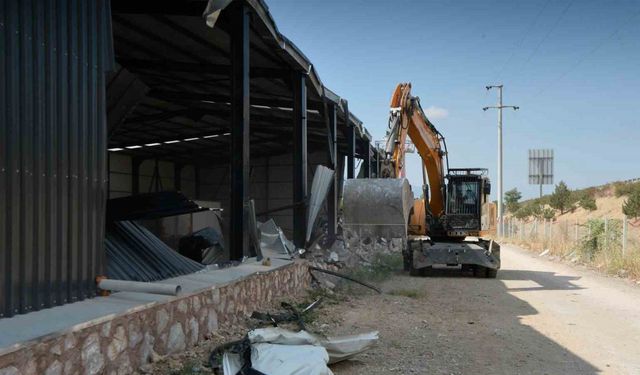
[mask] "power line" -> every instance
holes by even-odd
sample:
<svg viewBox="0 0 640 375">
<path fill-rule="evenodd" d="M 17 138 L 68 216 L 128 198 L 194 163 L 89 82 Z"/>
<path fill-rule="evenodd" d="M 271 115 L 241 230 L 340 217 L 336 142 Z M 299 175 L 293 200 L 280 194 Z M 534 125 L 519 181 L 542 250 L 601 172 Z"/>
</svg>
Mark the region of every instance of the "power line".
<svg viewBox="0 0 640 375">
<path fill-rule="evenodd" d="M 562 11 L 560 15 L 556 20 L 554 24 L 540 41 L 524 63 L 521 68 L 522 70 L 530 62 L 537 52 L 541 46 L 548 38 L 551 34 L 557 27 L 560 23 L 560 22 L 564 17 L 575 0 L 570 0 Z"/>
<path fill-rule="evenodd" d="M 502 74 L 512 59 L 515 55 L 516 51 L 522 46 L 522 44 L 533 28 L 536 25 L 539 18 L 542 14 L 548 5 L 552 0 L 547 0 L 534 18 L 530 24 L 522 34 L 521 37 L 512 50 L 510 55 L 498 72 L 495 79 L 492 81 L 496 82 L 500 79 Z"/>
<path fill-rule="evenodd" d="M 607 37 L 602 39 L 595 47 L 588 51 L 584 54 L 572 65 L 555 79 L 551 80 L 548 84 L 544 85 L 532 98 L 532 99 L 537 97 L 543 93 L 550 85 L 555 84 L 559 82 L 566 76 L 578 67 L 583 62 L 611 40 L 640 14 L 640 10 L 630 16 L 620 27 L 615 30 Z"/>
</svg>

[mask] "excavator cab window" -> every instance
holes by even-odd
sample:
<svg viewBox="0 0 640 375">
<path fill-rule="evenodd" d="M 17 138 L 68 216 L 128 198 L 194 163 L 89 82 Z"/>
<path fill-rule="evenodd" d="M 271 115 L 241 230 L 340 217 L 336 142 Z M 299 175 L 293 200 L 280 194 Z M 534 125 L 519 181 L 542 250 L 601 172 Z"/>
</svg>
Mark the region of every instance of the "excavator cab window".
<svg viewBox="0 0 640 375">
<path fill-rule="evenodd" d="M 479 187 L 479 182 L 477 179 L 459 178 L 450 178 L 448 186 L 448 214 L 476 215 L 478 211 Z"/>
</svg>

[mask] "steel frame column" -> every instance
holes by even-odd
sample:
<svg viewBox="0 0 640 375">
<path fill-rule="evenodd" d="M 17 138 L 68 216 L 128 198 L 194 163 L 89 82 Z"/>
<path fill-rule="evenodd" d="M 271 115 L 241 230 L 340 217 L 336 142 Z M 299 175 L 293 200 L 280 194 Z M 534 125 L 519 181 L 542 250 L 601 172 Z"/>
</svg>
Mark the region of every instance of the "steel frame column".
<svg viewBox="0 0 640 375">
<path fill-rule="evenodd" d="M 246 217 L 244 205 L 248 197 L 248 192 L 250 160 L 250 149 L 249 138 L 250 124 L 249 120 L 250 104 L 249 58 L 250 48 L 249 37 L 250 15 L 249 8 L 243 4 L 239 4 L 230 9 L 231 17 L 230 47 L 231 51 L 231 110 L 230 189 L 230 229 L 229 233 L 230 255 L 231 260 L 241 260 L 244 254 L 248 254 L 248 237 L 246 229 Z"/>
<path fill-rule="evenodd" d="M 307 212 L 307 187 L 308 183 L 307 178 L 307 100 L 306 77 L 304 73 L 295 71 L 292 75 L 293 101 L 293 202 L 295 205 L 293 211 L 293 221 L 294 241 L 295 247 L 304 248 L 306 240 Z"/>
<path fill-rule="evenodd" d="M 363 142 L 364 149 L 363 151 L 364 155 L 362 168 L 364 168 L 363 178 L 370 178 L 371 176 L 371 145 L 369 141 L 365 139 L 365 142 Z"/>
<path fill-rule="evenodd" d="M 194 188 L 195 199 L 201 199 L 201 177 L 200 179 L 201 173 L 201 169 L 198 165 L 194 167 L 194 180 L 195 190 Z"/>
<path fill-rule="evenodd" d="M 351 126 L 350 121 L 350 113 L 348 107 L 348 102 L 345 100 L 343 100 L 343 104 L 347 134 L 348 151 L 347 156 L 347 178 L 349 179 L 355 177 L 355 153 L 356 145 L 355 126 Z"/>
<path fill-rule="evenodd" d="M 331 167 L 334 171 L 334 178 L 327 197 L 328 225 L 328 235 L 331 240 L 335 239 L 337 232 L 338 184 L 339 177 L 337 167 L 338 150 L 337 143 L 337 109 L 335 103 L 330 103 L 327 105 L 327 109 L 329 140 L 329 154 Z"/>
<path fill-rule="evenodd" d="M 344 173 L 345 165 L 345 155 L 339 152 L 337 154 L 336 170 L 337 176 L 337 199 L 338 203 L 341 199 L 343 194 L 343 188 L 345 180 L 345 171 Z"/>
<path fill-rule="evenodd" d="M 132 160 L 132 181 L 131 185 L 132 191 L 132 195 L 138 195 L 140 192 L 140 166 L 144 160 L 143 158 L 137 157 L 133 157 Z"/>
<path fill-rule="evenodd" d="M 174 163 L 174 189 L 177 191 L 181 191 L 182 187 L 181 178 L 181 173 L 184 167 L 184 164 L 178 163 Z"/>
</svg>

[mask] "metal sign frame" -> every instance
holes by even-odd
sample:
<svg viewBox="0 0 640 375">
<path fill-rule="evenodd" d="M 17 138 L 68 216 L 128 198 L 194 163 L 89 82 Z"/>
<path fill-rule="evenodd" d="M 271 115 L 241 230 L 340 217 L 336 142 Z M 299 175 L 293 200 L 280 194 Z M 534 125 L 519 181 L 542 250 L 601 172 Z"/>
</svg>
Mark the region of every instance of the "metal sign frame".
<svg viewBox="0 0 640 375">
<path fill-rule="evenodd" d="M 554 166 L 554 149 L 529 149 L 529 185 L 540 185 L 540 198 L 542 195 L 542 185 L 552 185 L 554 178 L 553 168 Z"/>
</svg>

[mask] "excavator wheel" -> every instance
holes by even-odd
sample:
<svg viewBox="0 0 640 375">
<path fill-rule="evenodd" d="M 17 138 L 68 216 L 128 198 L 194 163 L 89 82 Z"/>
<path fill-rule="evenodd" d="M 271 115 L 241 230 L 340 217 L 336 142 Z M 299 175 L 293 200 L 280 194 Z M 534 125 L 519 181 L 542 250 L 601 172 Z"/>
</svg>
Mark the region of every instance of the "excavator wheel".
<svg viewBox="0 0 640 375">
<path fill-rule="evenodd" d="M 411 276 L 427 276 L 430 272 L 431 268 L 423 268 L 417 269 L 413 267 L 413 255 L 415 251 L 420 251 L 422 245 L 420 241 L 408 241 L 408 248 L 403 257 L 405 268 L 405 270 L 408 270 Z"/>
<path fill-rule="evenodd" d="M 486 273 L 486 277 L 489 278 L 495 279 L 497 276 L 498 270 L 496 269 L 487 268 Z"/>
<path fill-rule="evenodd" d="M 475 266 L 474 270 L 473 271 L 474 277 L 485 278 L 491 278 L 495 279 L 497 276 L 498 269 L 494 269 L 480 266 Z"/>
<path fill-rule="evenodd" d="M 409 242 L 406 249 L 402 251 L 403 261 L 403 270 L 406 271 L 411 271 L 413 263 L 413 251 L 414 247 L 412 242 Z"/>
</svg>

